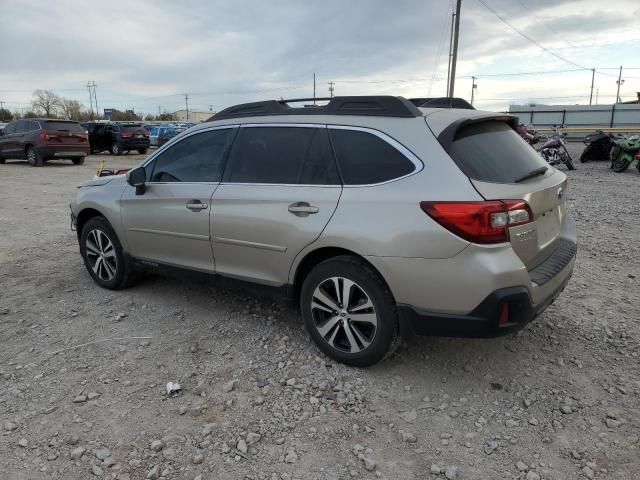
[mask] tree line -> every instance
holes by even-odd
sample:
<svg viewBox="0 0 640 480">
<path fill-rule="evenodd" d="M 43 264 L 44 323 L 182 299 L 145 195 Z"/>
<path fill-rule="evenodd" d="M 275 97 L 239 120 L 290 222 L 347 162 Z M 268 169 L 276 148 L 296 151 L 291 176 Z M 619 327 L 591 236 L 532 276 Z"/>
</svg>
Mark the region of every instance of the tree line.
<svg viewBox="0 0 640 480">
<path fill-rule="evenodd" d="M 80 121 L 86 121 L 105 118 L 104 116 L 87 108 L 80 102 L 76 100 L 63 97 L 58 95 L 52 91 L 38 89 L 33 92 L 30 110 L 22 113 L 16 111 L 12 112 L 4 108 L 0 109 L 0 121 L 8 121 L 23 118 L 37 118 L 41 117 L 52 118 L 59 118 Z M 121 111 L 114 108 L 110 120 L 119 121 L 143 120 L 150 121 L 176 121 L 177 119 L 175 115 L 171 113 L 162 113 L 158 115 L 148 114 L 144 116 L 131 110 Z"/>
</svg>

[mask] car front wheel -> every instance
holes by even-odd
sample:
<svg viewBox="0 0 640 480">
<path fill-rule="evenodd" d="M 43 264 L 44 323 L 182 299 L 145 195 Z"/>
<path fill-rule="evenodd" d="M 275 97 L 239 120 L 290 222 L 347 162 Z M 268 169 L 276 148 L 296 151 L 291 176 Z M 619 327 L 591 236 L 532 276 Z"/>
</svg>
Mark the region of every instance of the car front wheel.
<svg viewBox="0 0 640 480">
<path fill-rule="evenodd" d="M 114 142 L 111 146 L 110 152 L 114 155 L 120 155 L 122 154 L 122 150 L 120 146 L 117 142 Z"/>
<path fill-rule="evenodd" d="M 127 285 L 128 277 L 127 267 L 122 248 L 117 236 L 108 221 L 103 217 L 93 217 L 83 226 L 80 238 L 80 250 L 86 267 L 90 275 L 97 284 L 106 289 L 121 289 Z"/>
<path fill-rule="evenodd" d="M 340 256 L 325 261 L 316 266 L 305 279 L 302 286 L 300 298 L 301 313 L 306 327 L 317 346 L 328 356 L 347 365 L 363 367 L 376 363 L 392 352 L 399 343 L 398 318 L 394 300 L 388 288 L 379 275 L 366 262 L 350 256 Z"/>
</svg>

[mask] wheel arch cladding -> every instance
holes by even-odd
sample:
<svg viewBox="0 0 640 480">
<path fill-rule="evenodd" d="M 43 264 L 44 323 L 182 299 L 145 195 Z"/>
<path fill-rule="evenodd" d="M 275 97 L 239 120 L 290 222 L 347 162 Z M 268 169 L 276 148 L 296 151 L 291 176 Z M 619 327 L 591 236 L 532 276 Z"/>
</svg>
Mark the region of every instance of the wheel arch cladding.
<svg viewBox="0 0 640 480">
<path fill-rule="evenodd" d="M 81 210 L 78 215 L 76 221 L 76 231 L 79 240 L 82 233 L 82 230 L 85 224 L 91 219 L 99 216 L 104 218 L 108 222 L 105 215 L 95 209 L 91 208 L 86 208 Z"/>
<path fill-rule="evenodd" d="M 332 258 L 343 256 L 347 256 L 351 257 L 355 260 L 360 262 L 377 274 L 393 297 L 393 295 L 386 280 L 380 271 L 364 257 L 350 250 L 338 247 L 321 247 L 306 254 L 300 261 L 296 267 L 292 285 L 290 287 L 290 295 L 295 301 L 299 300 L 302 284 L 309 273 L 314 267 L 323 262 Z"/>
</svg>

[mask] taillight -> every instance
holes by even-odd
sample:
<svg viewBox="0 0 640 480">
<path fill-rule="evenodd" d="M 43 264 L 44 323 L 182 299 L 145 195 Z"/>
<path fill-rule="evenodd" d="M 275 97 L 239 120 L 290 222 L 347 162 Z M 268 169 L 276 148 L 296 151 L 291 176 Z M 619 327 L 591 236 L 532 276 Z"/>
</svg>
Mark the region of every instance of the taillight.
<svg viewBox="0 0 640 480">
<path fill-rule="evenodd" d="M 420 203 L 421 209 L 442 226 L 462 238 L 474 243 L 485 244 L 503 243 L 509 241 L 508 228 L 528 223 L 533 220 L 533 215 L 528 203 L 522 200 L 504 200 L 500 201 L 460 202 L 438 202 L 424 201 Z"/>
<path fill-rule="evenodd" d="M 40 138 L 41 140 L 46 142 L 47 141 L 50 139 L 50 135 L 47 132 L 43 131 L 40 134 Z"/>
<path fill-rule="evenodd" d="M 126 138 L 132 137 L 133 136 L 133 132 L 121 132 L 121 137 Z"/>
<path fill-rule="evenodd" d="M 149 132 L 145 130 L 143 133 L 143 134 L 145 137 L 149 137 Z"/>
</svg>

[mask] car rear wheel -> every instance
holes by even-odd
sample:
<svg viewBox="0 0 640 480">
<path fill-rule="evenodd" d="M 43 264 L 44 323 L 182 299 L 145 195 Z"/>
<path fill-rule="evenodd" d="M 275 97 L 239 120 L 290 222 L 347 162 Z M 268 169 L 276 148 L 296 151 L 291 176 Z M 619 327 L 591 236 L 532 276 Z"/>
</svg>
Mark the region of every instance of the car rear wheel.
<svg viewBox="0 0 640 480">
<path fill-rule="evenodd" d="M 79 157 L 77 158 L 73 158 L 72 161 L 74 165 L 83 165 L 85 160 L 85 157 Z"/>
<path fill-rule="evenodd" d="M 31 146 L 29 146 L 26 151 L 26 155 L 28 163 L 32 166 L 36 167 L 41 166 L 43 165 L 43 161 L 41 157 L 35 148 Z"/>
<path fill-rule="evenodd" d="M 300 298 L 300 309 L 306 327 L 317 346 L 328 356 L 347 365 L 362 367 L 371 365 L 379 361 L 394 350 L 399 343 L 398 318 L 394 300 L 388 288 L 377 273 L 365 262 L 351 256 L 340 256 L 325 261 L 316 266 L 305 279 L 302 286 Z"/>
<path fill-rule="evenodd" d="M 111 146 L 110 152 L 114 155 L 120 155 L 122 154 L 122 150 L 120 146 L 117 142 L 114 142 Z"/>
<path fill-rule="evenodd" d="M 141 148 L 143 149 L 139 149 L 138 152 L 140 154 L 146 154 L 147 152 L 147 148 Z"/>
<path fill-rule="evenodd" d="M 0 158 L 0 164 L 5 164 L 5 160 L 6 161 L 4 158 Z"/>
<path fill-rule="evenodd" d="M 117 236 L 108 221 L 103 217 L 93 217 L 83 226 L 80 238 L 80 250 L 86 267 L 90 275 L 97 284 L 104 288 L 115 290 L 123 288 L 127 285 L 129 278 L 122 247 Z"/>
</svg>

